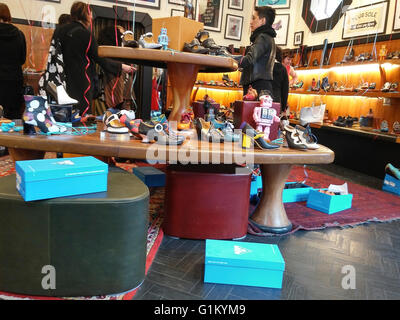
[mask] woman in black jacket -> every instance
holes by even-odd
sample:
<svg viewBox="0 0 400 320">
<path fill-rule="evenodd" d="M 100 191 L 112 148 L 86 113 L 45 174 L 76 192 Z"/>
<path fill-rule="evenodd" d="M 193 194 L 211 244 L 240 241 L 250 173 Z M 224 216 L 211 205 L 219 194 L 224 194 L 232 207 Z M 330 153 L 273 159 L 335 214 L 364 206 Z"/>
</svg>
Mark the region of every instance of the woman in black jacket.
<svg viewBox="0 0 400 320">
<path fill-rule="evenodd" d="M 263 90 L 267 90 L 272 93 L 273 70 L 275 59 L 275 54 L 276 48 L 274 38 L 276 37 L 276 33 L 272 26 L 275 19 L 275 10 L 268 6 L 263 7 L 255 7 L 250 24 L 250 26 L 252 33 L 250 39 L 252 44 L 247 50 L 245 55 L 240 59 L 239 66 L 242 70 L 242 74 L 240 82 L 243 86 L 244 95 L 246 94 L 250 85 L 259 93 Z"/>
<path fill-rule="evenodd" d="M 135 70 L 133 67 L 107 58 L 102 58 L 98 56 L 98 46 L 95 37 L 91 35 L 90 28 L 91 15 L 89 5 L 82 2 L 75 2 L 71 8 L 71 17 L 73 22 L 59 27 L 55 31 L 53 37 L 60 40 L 63 55 L 66 79 L 66 91 L 70 97 L 79 101 L 77 106 L 81 115 L 91 104 L 93 93 L 93 83 L 89 84 L 87 76 L 92 80 L 94 71 L 95 73 L 94 63 L 98 63 L 106 72 L 118 76 L 122 70 L 129 73 Z M 90 84 L 90 90 L 85 93 L 88 89 Z"/>
<path fill-rule="evenodd" d="M 276 47 L 276 59 L 273 70 L 273 101 L 281 104 L 281 113 L 285 112 L 287 108 L 287 104 L 289 89 L 289 81 L 287 72 L 286 68 L 282 65 L 282 51 L 280 47 Z"/>
<path fill-rule="evenodd" d="M 6 4 L 0 3 L 0 105 L 2 105 L 4 110 L 4 117 L 11 119 L 20 119 L 22 114 L 23 96 L 23 81 L 22 66 L 26 60 L 26 42 L 24 34 L 17 28 L 11 24 L 11 17 L 9 9 Z"/>
</svg>

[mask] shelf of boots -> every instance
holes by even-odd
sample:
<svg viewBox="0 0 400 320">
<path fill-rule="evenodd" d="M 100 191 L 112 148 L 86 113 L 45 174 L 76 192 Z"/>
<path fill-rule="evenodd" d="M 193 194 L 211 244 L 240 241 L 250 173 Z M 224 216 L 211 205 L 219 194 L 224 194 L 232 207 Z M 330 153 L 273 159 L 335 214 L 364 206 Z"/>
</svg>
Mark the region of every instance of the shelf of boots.
<svg viewBox="0 0 400 320">
<path fill-rule="evenodd" d="M 332 124 L 324 124 L 310 123 L 310 128 L 321 129 L 325 129 L 338 132 L 343 132 L 359 136 L 371 138 L 373 140 L 380 140 L 395 143 L 400 143 L 400 135 L 393 134 L 389 133 L 384 133 L 372 128 L 366 127 L 342 127 L 336 126 Z M 289 122 L 293 125 L 300 125 L 300 121 L 296 119 L 290 119 Z"/>
</svg>

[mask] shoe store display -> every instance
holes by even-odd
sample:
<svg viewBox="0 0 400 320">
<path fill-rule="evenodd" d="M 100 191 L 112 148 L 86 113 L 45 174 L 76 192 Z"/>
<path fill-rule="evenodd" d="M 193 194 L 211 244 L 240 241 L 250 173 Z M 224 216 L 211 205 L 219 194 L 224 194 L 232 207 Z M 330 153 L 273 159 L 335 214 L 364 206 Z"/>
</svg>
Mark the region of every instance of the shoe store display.
<svg viewBox="0 0 400 320">
<path fill-rule="evenodd" d="M 285 125 L 284 128 L 285 136 L 288 147 L 292 149 L 302 150 L 306 150 L 309 148 L 307 148 L 305 140 L 303 140 L 299 133 L 296 129 L 289 125 Z"/>
<path fill-rule="evenodd" d="M 389 128 L 388 123 L 386 120 L 382 120 L 380 124 L 380 131 L 385 133 L 389 132 Z"/>
<path fill-rule="evenodd" d="M 296 125 L 295 128 L 299 133 L 300 135 L 300 139 L 304 141 L 305 141 L 306 145 L 308 149 L 315 150 L 319 148 L 319 146 L 317 143 L 317 137 L 312 133 L 311 128 L 308 124 L 306 127 L 299 126 L 301 125 Z"/>
<path fill-rule="evenodd" d="M 103 119 L 103 123 L 105 124 L 107 132 L 112 133 L 122 134 L 129 133 L 129 129 L 122 123 L 121 124 L 120 119 L 118 115 L 110 112 L 111 111 L 106 111 L 104 114 Z"/>
<path fill-rule="evenodd" d="M 52 82 L 50 80 L 47 84 L 46 90 L 55 100 L 59 105 L 71 105 L 76 104 L 79 102 L 77 100 L 70 97 L 67 93 L 64 87 L 65 86 L 59 85 L 61 86 L 57 86 Z"/>
<path fill-rule="evenodd" d="M 125 47 L 138 48 L 139 46 L 139 42 L 134 39 L 134 35 L 132 31 L 128 30 L 124 32 L 121 37 L 122 41 L 122 46 Z"/>
</svg>

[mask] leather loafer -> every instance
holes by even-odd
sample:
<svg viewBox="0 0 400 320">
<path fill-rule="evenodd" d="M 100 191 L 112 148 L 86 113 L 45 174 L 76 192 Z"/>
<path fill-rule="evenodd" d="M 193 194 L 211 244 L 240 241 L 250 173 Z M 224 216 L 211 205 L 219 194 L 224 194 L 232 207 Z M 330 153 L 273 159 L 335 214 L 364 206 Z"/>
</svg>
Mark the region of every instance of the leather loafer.
<svg viewBox="0 0 400 320">
<path fill-rule="evenodd" d="M 291 231 L 292 230 L 292 226 L 291 222 L 288 226 L 282 227 L 270 227 L 259 224 L 254 221 L 255 220 L 249 219 L 250 224 L 251 224 L 260 230 L 266 233 L 280 234 L 284 234 Z"/>
</svg>

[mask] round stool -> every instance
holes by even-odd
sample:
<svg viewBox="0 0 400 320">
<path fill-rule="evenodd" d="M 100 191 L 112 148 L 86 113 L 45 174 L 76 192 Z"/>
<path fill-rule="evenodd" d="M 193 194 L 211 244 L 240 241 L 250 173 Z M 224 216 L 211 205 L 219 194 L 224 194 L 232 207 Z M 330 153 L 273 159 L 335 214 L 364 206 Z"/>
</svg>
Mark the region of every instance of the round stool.
<svg viewBox="0 0 400 320">
<path fill-rule="evenodd" d="M 16 175 L 0 178 L 0 291 L 31 295 L 46 296 L 89 296 L 114 294 L 128 291 L 140 285 L 144 279 L 145 273 L 147 229 L 148 222 L 149 190 L 143 182 L 132 174 L 120 172 L 109 172 L 107 192 L 29 202 L 25 202 L 16 189 Z M 55 273 L 54 283 L 56 288 L 48 288 L 42 285 L 52 273 L 44 266 L 53 266 Z"/>
</svg>

